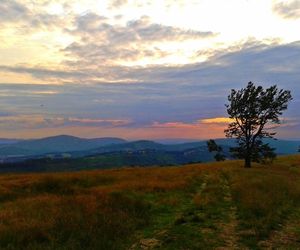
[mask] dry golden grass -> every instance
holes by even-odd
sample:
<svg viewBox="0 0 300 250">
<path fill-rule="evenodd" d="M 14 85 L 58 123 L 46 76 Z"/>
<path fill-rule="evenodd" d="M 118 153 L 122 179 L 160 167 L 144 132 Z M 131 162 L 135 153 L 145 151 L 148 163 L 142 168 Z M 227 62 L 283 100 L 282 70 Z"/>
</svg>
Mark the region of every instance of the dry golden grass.
<svg viewBox="0 0 300 250">
<path fill-rule="evenodd" d="M 143 168 L 96 171 L 87 171 L 67 173 L 0 175 L 0 248 L 15 249 L 43 249 L 47 248 L 54 249 L 62 248 L 71 249 L 120 249 L 132 233 L 140 227 L 147 224 L 149 220 L 150 205 L 139 198 L 138 193 L 157 193 L 178 190 L 183 190 L 189 186 L 192 179 L 203 171 L 207 166 L 192 166 L 183 168 Z M 162 202 L 175 206 L 179 201 L 175 198 L 166 198 Z"/>
<path fill-rule="evenodd" d="M 300 205 L 300 156 L 281 157 L 272 165 L 255 165 L 253 169 L 243 169 L 241 161 L 228 161 L 221 163 L 196 164 L 180 167 L 148 168 L 129 168 L 110 170 L 101 170 L 66 173 L 26 174 L 8 174 L 0 175 L 0 249 L 125 249 L 132 239 L 135 232 L 147 227 L 153 218 L 153 207 L 157 203 L 163 206 L 174 208 L 182 202 L 180 196 L 172 194 L 179 193 L 190 197 L 196 208 L 214 207 L 223 197 L 222 184 L 219 180 L 226 178 L 231 189 L 233 201 L 237 205 L 240 230 L 255 231 L 255 243 L 266 236 L 284 220 L 293 207 Z M 147 193 L 158 197 L 155 202 L 149 201 Z M 197 192 L 202 182 L 208 183 L 201 193 Z M 254 241 L 248 242 L 244 239 L 246 245 L 252 246 Z M 160 197 L 159 194 L 167 194 Z"/>
</svg>

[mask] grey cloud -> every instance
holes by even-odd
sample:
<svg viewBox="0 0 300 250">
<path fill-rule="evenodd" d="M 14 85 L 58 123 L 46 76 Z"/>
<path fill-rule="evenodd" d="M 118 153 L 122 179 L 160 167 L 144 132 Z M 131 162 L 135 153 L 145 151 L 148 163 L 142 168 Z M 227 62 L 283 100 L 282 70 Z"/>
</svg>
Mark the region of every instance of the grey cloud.
<svg viewBox="0 0 300 250">
<path fill-rule="evenodd" d="M 157 41 L 172 40 L 176 38 L 176 40 L 184 40 L 189 39 L 204 38 L 211 37 L 217 35 L 212 32 L 206 32 L 191 30 L 186 30 L 179 28 L 170 26 L 166 26 L 161 24 L 152 24 L 148 16 L 144 16 L 140 18 L 140 19 L 128 22 L 126 26 L 133 30 L 137 34 L 138 38 L 147 41 Z"/>
<path fill-rule="evenodd" d="M 65 21 L 60 17 L 56 15 L 45 14 L 45 13 L 43 14 L 34 15 L 29 19 L 28 20 L 29 25 L 30 23 L 30 27 L 28 27 L 28 29 L 39 28 L 48 28 L 46 29 L 60 27 Z"/>
<path fill-rule="evenodd" d="M 102 63 L 111 63 L 116 60 L 134 60 L 143 57 L 161 58 L 167 56 L 169 53 L 158 48 L 153 44 L 157 42 L 168 41 L 182 41 L 192 39 L 204 39 L 217 35 L 211 32 L 206 32 L 191 30 L 187 30 L 175 27 L 152 23 L 148 16 L 144 16 L 137 20 L 130 21 L 125 25 L 112 25 L 105 17 L 97 15 L 93 13 L 89 13 L 85 15 L 77 17 L 74 24 L 76 28 L 68 31 L 72 34 L 79 37 L 79 41 L 72 44 L 65 48 L 67 55 L 75 58 L 84 63 L 96 64 L 97 62 Z"/>
<path fill-rule="evenodd" d="M 127 4 L 128 2 L 128 0 L 111 0 L 110 3 L 110 7 L 113 8 L 119 8 Z"/>
<path fill-rule="evenodd" d="M 280 82 L 292 84 L 296 84 L 300 78 L 300 42 L 296 42 L 291 44 L 281 45 L 275 45 L 267 46 L 263 44 L 254 43 L 252 47 L 247 44 L 244 49 L 242 44 L 242 49 L 231 52 L 224 52 L 214 55 L 207 61 L 203 63 L 190 64 L 182 66 L 167 66 L 161 65 L 142 67 L 136 67 L 114 66 L 107 64 L 111 58 L 126 58 L 130 60 L 136 57 L 155 53 L 159 54 L 165 52 L 158 50 L 146 50 L 135 48 L 132 51 L 130 47 L 124 49 L 120 48 L 116 49 L 108 46 L 86 45 L 85 47 L 75 44 L 71 45 L 66 51 L 70 50 L 69 53 L 76 54 L 79 60 L 78 61 L 66 62 L 67 68 L 72 68 L 72 70 L 52 70 L 40 68 L 18 66 L 14 67 L 0 66 L 0 70 L 21 73 L 27 73 L 39 78 L 56 78 L 62 81 L 82 83 L 94 83 L 105 84 L 105 78 L 111 82 L 126 81 L 129 83 L 137 82 L 144 83 L 157 83 L 191 85 L 199 84 L 203 87 L 213 85 L 227 88 L 227 84 L 246 82 L 250 80 L 264 82 Z"/>
<path fill-rule="evenodd" d="M 278 1 L 274 3 L 273 7 L 273 11 L 284 18 L 291 19 L 295 19 L 300 18 L 300 1 L 298 0 L 294 0 L 292 1 Z"/>
<path fill-rule="evenodd" d="M 114 47 L 109 45 L 104 45 L 88 44 L 84 45 L 76 43 L 73 43 L 64 50 L 67 53 L 72 56 L 76 55 L 76 57 L 87 62 L 88 64 L 92 62 L 112 63 L 116 60 L 135 60 L 144 57 L 154 57 L 159 58 L 164 57 L 169 54 L 155 47 L 151 49 L 143 48 L 139 47 L 136 45 L 130 45 L 126 47 L 122 47 L 118 46 Z"/>
<path fill-rule="evenodd" d="M 180 82 L 188 84 L 197 81 L 207 85 L 220 84 L 221 86 L 226 83 L 249 80 L 254 78 L 269 82 L 271 81 L 275 82 L 284 78 L 291 82 L 296 82 L 300 77 L 300 73 L 298 69 L 300 66 L 300 42 L 294 42 L 294 43 L 283 45 L 277 45 L 267 46 L 263 44 L 257 44 L 251 47 L 246 47 L 242 49 L 232 52 L 216 54 L 207 61 L 202 63 L 191 64 L 179 67 L 160 68 L 156 69 L 155 67 L 149 70 L 162 79 L 168 79 L 172 81 Z M 141 72 L 142 76 L 145 72 Z"/>
<path fill-rule="evenodd" d="M 76 29 L 86 32 L 92 32 L 98 29 L 101 24 L 108 19 L 106 17 L 97 15 L 98 14 L 92 13 L 87 13 L 87 14 L 79 16 L 76 18 L 75 23 Z"/>
<path fill-rule="evenodd" d="M 0 14 L 1 12 L 0 18 L 0 22 L 17 21 L 26 17 L 29 15 L 30 11 L 23 5 L 14 0 L 1 0 L 0 7 Z"/>
<path fill-rule="evenodd" d="M 24 33 L 33 32 L 38 29 L 43 28 L 48 30 L 57 28 L 62 26 L 68 21 L 63 18 L 57 15 L 52 15 L 47 13 L 40 10 L 37 12 L 32 9 L 28 8 L 25 4 L 20 1 L 12 0 L 1 0 L 0 5 L 0 24 L 13 23 L 18 27 L 17 32 Z M 42 6 L 44 4 L 38 3 Z"/>
<path fill-rule="evenodd" d="M 65 73 L 52 71 L 44 71 L 40 69 L 39 74 L 47 73 L 45 75 L 72 79 L 73 84 L 55 86 L 0 84 L 0 91 L 10 92 L 16 92 L 21 89 L 16 97 L 0 97 L 1 111 L 5 113 L 19 112 L 23 114 L 38 113 L 61 117 L 79 117 L 83 114 L 87 117 L 100 117 L 104 120 L 127 119 L 135 122 L 124 126 L 140 127 L 150 125 L 155 121 L 166 122 L 174 121 L 191 122 L 202 118 L 222 116 L 226 115 L 224 105 L 227 101 L 226 98 L 231 88 L 241 88 L 250 80 L 265 86 L 276 84 L 281 88 L 291 90 L 294 98 L 285 114 L 286 117 L 300 117 L 299 103 L 300 97 L 300 86 L 299 82 L 300 76 L 300 42 L 288 44 L 267 46 L 259 43 L 248 44 L 240 50 L 232 52 L 224 52 L 212 56 L 208 62 L 172 67 L 163 66 L 135 67 L 102 67 L 98 62 L 94 68 L 84 67 L 79 71 L 73 70 Z M 134 81 L 113 84 L 96 79 L 106 74 L 113 80 L 135 79 L 139 84 L 130 84 Z M 56 91 L 57 94 L 40 96 L 35 98 L 25 98 L 24 91 L 39 92 Z M 37 74 L 31 69 L 18 67 L 16 71 Z M 294 131 L 295 136 L 300 137 L 298 126 Z M 91 126 L 97 125 L 96 121 L 90 121 Z M 81 62 L 73 68 L 80 68 Z M 43 122 L 41 126 L 46 126 Z M 41 102 L 44 106 L 40 107 Z"/>
<path fill-rule="evenodd" d="M 74 71 L 56 70 L 47 69 L 45 68 L 20 66 L 10 66 L 0 65 L 0 71 L 4 71 L 17 73 L 24 74 L 29 74 L 37 78 L 41 79 L 52 78 L 52 77 L 57 78 L 66 79 L 71 78 L 82 77 L 87 76 L 87 74 L 83 72 Z"/>
<path fill-rule="evenodd" d="M 67 126 L 77 126 L 100 127 L 126 127 L 133 123 L 129 120 L 123 119 L 105 119 L 89 118 L 67 117 L 51 115 L 39 114 L 26 114 L 28 115 L 20 114 L 13 115 L 8 115 L 0 116 L 0 128 L 10 130 L 27 129 L 50 128 L 55 128 Z"/>
<path fill-rule="evenodd" d="M 146 41 L 150 42 L 154 41 L 173 40 L 173 39 L 180 40 L 203 38 L 211 37 L 216 35 L 215 33 L 208 31 L 204 31 L 206 32 L 191 30 L 187 30 L 175 27 L 152 23 L 148 16 L 143 16 L 137 20 L 130 21 L 125 25 L 112 25 L 106 21 L 106 18 L 93 13 L 89 13 L 83 16 L 78 16 L 75 21 L 76 29 L 70 31 L 71 33 L 81 35 L 84 40 L 88 39 L 99 40 L 106 41 L 111 44 L 121 44 L 140 41 Z"/>
</svg>

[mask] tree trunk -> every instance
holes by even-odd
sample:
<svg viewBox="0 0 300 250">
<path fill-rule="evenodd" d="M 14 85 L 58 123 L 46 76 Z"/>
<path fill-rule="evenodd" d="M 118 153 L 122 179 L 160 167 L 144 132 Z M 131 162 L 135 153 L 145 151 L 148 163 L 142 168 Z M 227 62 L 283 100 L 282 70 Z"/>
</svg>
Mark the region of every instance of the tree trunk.
<svg viewBox="0 0 300 250">
<path fill-rule="evenodd" d="M 251 168 L 251 157 L 250 156 L 246 156 L 245 159 L 245 163 L 244 167 L 247 168 Z"/>
</svg>

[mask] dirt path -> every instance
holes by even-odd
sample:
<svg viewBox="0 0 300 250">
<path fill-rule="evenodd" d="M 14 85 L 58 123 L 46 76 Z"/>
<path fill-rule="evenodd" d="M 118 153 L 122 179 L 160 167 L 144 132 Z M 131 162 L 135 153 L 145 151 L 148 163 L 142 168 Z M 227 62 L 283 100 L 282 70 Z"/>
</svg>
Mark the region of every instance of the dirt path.
<svg viewBox="0 0 300 250">
<path fill-rule="evenodd" d="M 132 245 L 128 250 L 149 250 L 158 248 L 162 245 L 162 241 L 161 239 L 168 237 L 169 231 L 171 226 L 177 222 L 175 221 L 179 218 L 183 218 L 184 216 L 185 210 L 182 210 L 177 216 L 177 219 L 175 218 L 175 220 L 173 221 L 172 221 L 168 227 L 163 228 L 157 232 L 150 238 L 143 238 L 141 239 L 137 242 Z M 200 195 L 206 187 L 207 184 L 206 181 L 203 181 L 196 193 Z"/>
<path fill-rule="evenodd" d="M 277 230 L 272 233 L 268 239 L 260 242 L 259 245 L 262 249 L 300 249 L 300 209 L 297 210 L 286 222 L 282 227 L 281 230 Z"/>
<path fill-rule="evenodd" d="M 220 223 L 219 225 L 221 229 L 221 233 L 220 237 L 222 238 L 224 242 L 224 246 L 217 248 L 218 250 L 222 250 L 243 249 L 248 249 L 245 247 L 243 247 L 238 243 L 239 239 L 237 231 L 238 222 L 237 217 L 237 209 L 235 205 L 233 204 L 232 200 L 232 196 L 230 188 L 228 181 L 224 176 L 222 179 L 223 183 L 222 184 L 224 195 L 224 199 L 227 204 L 228 204 L 227 217 L 228 215 L 227 221 Z"/>
<path fill-rule="evenodd" d="M 178 214 L 177 218 L 181 218 L 183 222 L 177 221 L 170 222 L 170 227 L 160 228 L 162 229 L 155 233 L 150 237 L 141 239 L 131 246 L 130 250 L 134 250 L 141 249 L 145 250 L 156 249 L 164 249 L 166 243 L 166 239 L 171 240 L 178 240 L 178 235 L 174 235 L 174 231 L 172 234 L 172 227 L 177 224 L 189 225 L 194 225 L 195 231 L 199 230 L 199 238 L 200 237 L 204 237 L 202 243 L 206 244 L 207 249 L 227 250 L 242 249 L 248 249 L 239 242 L 238 224 L 237 213 L 237 208 L 234 203 L 232 197 L 230 185 L 226 177 L 220 175 L 218 185 L 222 193 L 220 202 L 217 206 L 221 209 L 216 218 L 210 217 L 210 210 L 201 211 L 208 217 L 204 217 L 205 221 L 198 220 L 199 229 L 195 225 L 193 218 L 198 212 L 198 210 L 189 210 L 190 216 L 184 209 Z M 199 188 L 195 194 L 200 196 L 212 188 L 211 184 L 207 178 L 207 181 L 203 181 Z M 203 225 L 209 220 L 212 226 L 207 226 Z M 189 241 L 195 241 L 200 240 L 197 238 L 190 238 Z M 188 249 L 199 249 L 197 248 L 185 248 Z M 166 248 L 171 249 L 168 244 Z M 198 237 L 196 233 L 193 237 Z M 175 248 L 179 250 L 183 248 Z M 212 245 L 208 242 L 211 241 Z"/>
</svg>

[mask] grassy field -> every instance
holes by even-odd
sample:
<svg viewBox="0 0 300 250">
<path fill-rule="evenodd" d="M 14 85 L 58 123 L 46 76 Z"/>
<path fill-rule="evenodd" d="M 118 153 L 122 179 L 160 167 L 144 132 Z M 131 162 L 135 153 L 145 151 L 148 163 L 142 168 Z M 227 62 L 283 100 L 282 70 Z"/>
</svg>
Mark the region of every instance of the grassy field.
<svg viewBox="0 0 300 250">
<path fill-rule="evenodd" d="M 139 168 L 48 174 L 0 174 L 0 249 L 131 249 L 285 249 L 300 249 L 300 155 L 279 158 L 271 165 L 256 165 L 251 169 L 244 169 L 240 161 L 228 161 L 221 163 L 197 164 L 178 167 L 152 168 Z"/>
</svg>

